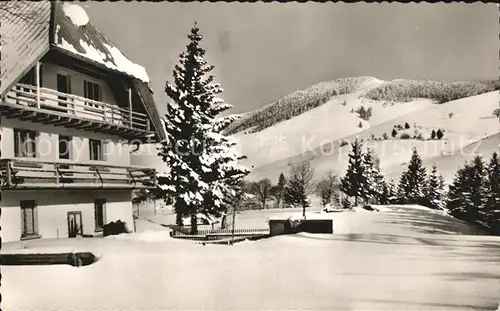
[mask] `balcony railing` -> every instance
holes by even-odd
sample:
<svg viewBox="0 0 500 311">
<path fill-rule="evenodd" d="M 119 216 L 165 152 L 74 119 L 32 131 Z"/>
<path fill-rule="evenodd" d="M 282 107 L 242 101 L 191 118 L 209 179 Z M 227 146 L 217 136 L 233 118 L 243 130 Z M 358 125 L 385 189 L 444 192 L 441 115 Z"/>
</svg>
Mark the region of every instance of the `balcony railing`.
<svg viewBox="0 0 500 311">
<path fill-rule="evenodd" d="M 155 187 L 156 181 L 156 172 L 154 169 L 135 167 L 129 167 L 100 164 L 93 164 L 50 162 L 40 161 L 37 159 L 26 159 L 0 159 L 0 189 L 73 189 L 96 189 L 100 188 L 109 189 L 150 189 Z"/>
<path fill-rule="evenodd" d="M 22 114 L 13 115 L 22 117 L 27 120 L 31 120 L 37 122 L 41 122 L 38 114 L 42 113 L 50 116 L 61 117 L 67 117 L 61 121 L 59 117 L 56 122 L 51 118 L 40 119 L 52 124 L 57 122 L 65 126 L 76 128 L 84 123 L 89 124 L 100 124 L 108 130 L 112 128 L 125 130 L 129 129 L 129 132 L 140 132 L 152 133 L 149 119 L 146 114 L 134 111 L 106 103 L 101 102 L 70 94 L 63 93 L 51 89 L 22 84 L 18 83 L 8 92 L 0 103 L 1 106 L 26 110 L 33 112 L 32 114 Z M 71 122 L 71 120 L 81 120 L 87 122 Z M 98 131 L 100 129 L 95 126 L 91 128 Z M 8 113 L 1 113 L 8 116 Z"/>
</svg>

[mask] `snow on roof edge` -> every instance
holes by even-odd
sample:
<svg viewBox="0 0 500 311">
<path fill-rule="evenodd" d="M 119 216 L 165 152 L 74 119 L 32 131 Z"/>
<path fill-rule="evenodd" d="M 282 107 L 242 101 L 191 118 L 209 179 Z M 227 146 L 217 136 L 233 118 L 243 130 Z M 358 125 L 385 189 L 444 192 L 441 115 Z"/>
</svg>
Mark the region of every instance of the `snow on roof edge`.
<svg viewBox="0 0 500 311">
<path fill-rule="evenodd" d="M 62 38 L 61 37 L 62 42 L 56 44 L 56 46 L 68 52 L 103 65 L 109 69 L 114 70 L 138 79 L 145 83 L 150 84 L 150 79 L 146 70 L 143 66 L 134 63 L 124 56 L 118 48 L 108 46 L 110 45 L 104 44 L 109 51 L 114 61 L 119 63 L 118 65 L 108 61 L 104 61 L 102 53 L 86 43 L 81 39 L 82 46 L 86 51 L 86 53 L 82 53 L 78 51 L 69 43 Z M 117 57 L 121 60 L 122 61 L 117 61 Z"/>
<path fill-rule="evenodd" d="M 107 37 L 94 27 L 95 31 L 105 40 L 100 40 L 102 45 L 106 51 L 101 51 L 94 46 L 90 40 L 84 40 L 80 39 L 79 45 L 86 52 L 82 53 L 63 37 L 61 37 L 61 42 L 59 42 L 59 32 L 61 28 L 60 22 L 56 25 L 55 38 L 56 46 L 71 53 L 103 65 L 108 68 L 128 75 L 138 79 L 147 84 L 150 83 L 150 79 L 144 66 L 142 66 L 133 62 L 122 53 Z M 88 37 L 84 29 L 75 24 L 71 18 L 64 10 L 64 6 L 68 6 L 67 4 L 63 6 L 63 12 L 66 18 L 69 18 L 74 27 L 76 27 L 76 31 L 83 32 L 84 36 L 88 39 Z M 86 25 L 91 24 L 90 19 Z"/>
</svg>

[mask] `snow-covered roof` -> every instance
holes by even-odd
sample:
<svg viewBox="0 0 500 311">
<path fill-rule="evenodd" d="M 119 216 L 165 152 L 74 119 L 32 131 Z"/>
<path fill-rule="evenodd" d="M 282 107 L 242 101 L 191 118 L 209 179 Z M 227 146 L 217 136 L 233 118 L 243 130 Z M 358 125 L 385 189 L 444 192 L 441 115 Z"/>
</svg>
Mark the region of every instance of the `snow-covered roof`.
<svg viewBox="0 0 500 311">
<path fill-rule="evenodd" d="M 12 85 L 32 67 L 34 63 L 42 57 L 49 49 L 49 24 L 51 13 L 51 4 L 47 1 L 34 2 L 24 1 L 6 1 L 1 3 L 0 16 L 1 25 L 0 30 L 0 47 L 1 51 L 0 64 L 0 95 L 10 89 Z"/>
<path fill-rule="evenodd" d="M 63 6 L 63 10 L 66 16 L 70 18 L 73 24 L 78 27 L 87 25 L 89 22 L 89 18 L 85 10 L 80 6 L 76 4 L 66 4 Z"/>
<path fill-rule="evenodd" d="M 54 42 L 56 46 L 64 50 L 105 66 L 110 69 L 121 72 L 147 83 L 151 82 L 144 67 L 133 62 L 128 58 L 106 37 L 91 24 L 85 10 L 77 4 L 72 4 L 64 3 L 61 10 L 56 9 Z"/>
<path fill-rule="evenodd" d="M 6 9 L 0 11 L 0 20 L 2 20 L 1 35 L 2 39 L 0 65 L 0 96 L 6 92 L 47 53 L 54 50 L 87 63 L 91 66 L 117 73 L 132 80 L 132 88 L 136 90 L 156 131 L 159 140 L 165 139 L 166 135 L 158 111 L 154 102 L 153 93 L 149 85 L 150 80 L 144 67 L 133 62 L 128 58 L 103 34 L 93 26 L 85 10 L 76 4 L 64 4 L 59 1 L 11 1 L 2 6 Z"/>
</svg>

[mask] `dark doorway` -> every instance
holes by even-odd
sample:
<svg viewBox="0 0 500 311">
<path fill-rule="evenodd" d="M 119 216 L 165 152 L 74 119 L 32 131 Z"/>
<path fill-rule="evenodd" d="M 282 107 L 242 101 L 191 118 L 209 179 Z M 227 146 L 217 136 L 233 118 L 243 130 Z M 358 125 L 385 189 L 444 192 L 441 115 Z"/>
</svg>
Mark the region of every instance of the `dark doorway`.
<svg viewBox="0 0 500 311">
<path fill-rule="evenodd" d="M 82 236 L 83 234 L 82 216 L 81 211 L 70 211 L 72 212 L 68 212 L 68 237 L 70 238 L 74 238 L 78 236 L 78 235 Z"/>
<path fill-rule="evenodd" d="M 57 74 L 57 91 L 63 93 L 67 94 L 71 94 L 71 89 L 70 80 L 68 76 L 63 74 Z M 65 108 L 68 106 L 67 101 L 69 101 L 68 97 L 64 96 L 58 96 L 58 106 Z M 67 109 L 61 109 L 61 111 L 67 112 Z"/>
</svg>

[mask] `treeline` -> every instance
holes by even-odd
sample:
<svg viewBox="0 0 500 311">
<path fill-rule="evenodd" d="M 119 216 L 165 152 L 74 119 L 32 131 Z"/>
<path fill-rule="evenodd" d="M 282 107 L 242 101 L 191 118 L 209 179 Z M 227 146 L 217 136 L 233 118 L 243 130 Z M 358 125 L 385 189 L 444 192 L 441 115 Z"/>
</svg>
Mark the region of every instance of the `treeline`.
<svg viewBox="0 0 500 311">
<path fill-rule="evenodd" d="M 341 180 L 341 191 L 347 195 L 352 200 L 344 199 L 344 207 L 348 207 L 352 204 L 356 205 L 363 204 L 420 204 L 435 209 L 441 209 L 444 207 L 445 193 L 444 188 L 445 186 L 443 177 L 437 174 L 436 167 L 433 167 L 432 172 L 428 174 L 416 149 L 414 149 L 408 165 L 397 184 L 393 180 L 387 181 L 381 172 L 380 165 L 380 161 L 375 153 L 370 150 L 364 151 L 362 143 L 358 138 L 351 145 L 351 152 L 349 155 L 349 164 L 345 175 Z"/>
<path fill-rule="evenodd" d="M 418 98 L 424 98 L 433 100 L 442 103 L 498 90 L 500 89 L 500 81 L 496 80 L 469 81 L 459 82 L 421 81 L 405 80 L 400 81 L 396 81 L 380 86 L 369 91 L 364 97 L 379 101 L 389 101 L 408 102 Z"/>
<path fill-rule="evenodd" d="M 257 132 L 281 122 L 285 121 L 312 109 L 320 106 L 324 104 L 334 96 L 350 93 L 356 90 L 359 85 L 365 81 L 369 77 L 359 77 L 355 78 L 345 78 L 332 81 L 319 83 L 305 90 L 301 90 L 294 92 L 259 110 L 253 113 L 248 117 L 234 124 L 226 130 L 226 134 L 229 135 L 249 129 L 249 133 Z"/>
<path fill-rule="evenodd" d="M 309 161 L 291 165 L 287 177 L 282 172 L 279 177 L 276 185 L 273 185 L 271 181 L 267 178 L 254 182 L 246 182 L 244 188 L 247 195 L 245 200 L 241 203 L 240 209 L 254 209 L 303 207 L 303 210 L 311 204 L 308 196 L 314 190 L 313 185 L 314 169 Z M 268 204 L 272 201 L 274 205 Z"/>
<path fill-rule="evenodd" d="M 453 182 L 448 186 L 434 164 L 430 172 L 424 167 L 422 159 L 414 147 L 408 165 L 397 181 L 387 181 L 380 170 L 380 162 L 376 154 L 369 149 L 365 151 L 361 140 L 355 139 L 351 146 L 347 171 L 341 179 L 331 170 L 314 182 L 314 170 L 309 160 L 291 165 L 287 177 L 282 172 L 275 186 L 269 179 L 263 179 L 257 182 L 246 183 L 245 192 L 251 195 L 241 204 L 241 209 L 253 209 L 301 207 L 305 210 L 311 203 L 307 196 L 315 193 L 321 200 L 322 207 L 331 204 L 345 208 L 363 204 L 418 204 L 432 209 L 446 211 L 452 216 L 476 225 L 493 234 L 500 234 L 500 162 L 497 153 L 493 153 L 487 164 L 479 155 L 472 162 L 468 162 L 456 172 Z"/>
<path fill-rule="evenodd" d="M 354 199 L 354 204 L 417 204 L 439 210 L 447 210 L 452 216 L 476 225 L 494 234 L 500 234 L 500 163 L 497 153 L 493 153 L 487 165 L 479 155 L 470 163 L 465 163 L 463 167 L 458 170 L 451 185 L 447 188 L 443 176 L 438 173 L 435 165 L 428 174 L 416 149 L 414 149 L 407 168 L 401 175 L 397 186 L 394 181 L 386 182 L 382 174 L 372 152 L 363 152 L 361 142 L 356 139 L 352 144 L 352 150 L 349 156 L 349 164 L 346 174 L 341 180 L 341 189 L 345 194 Z M 344 205 L 349 206 L 348 200 Z"/>
</svg>

